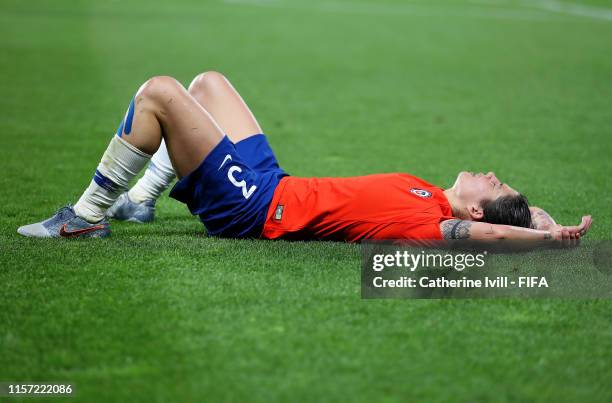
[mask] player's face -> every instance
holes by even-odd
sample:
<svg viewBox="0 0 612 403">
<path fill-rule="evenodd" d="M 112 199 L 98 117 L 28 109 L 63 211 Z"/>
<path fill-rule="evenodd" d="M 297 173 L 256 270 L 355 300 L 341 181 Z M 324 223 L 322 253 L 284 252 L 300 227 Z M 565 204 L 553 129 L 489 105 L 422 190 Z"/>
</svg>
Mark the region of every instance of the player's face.
<svg viewBox="0 0 612 403">
<path fill-rule="evenodd" d="M 460 172 L 453 187 L 456 195 L 466 202 L 480 203 L 487 200 L 494 200 L 501 196 L 516 195 L 519 193 L 499 180 L 493 172 L 483 173 L 465 172 Z"/>
</svg>

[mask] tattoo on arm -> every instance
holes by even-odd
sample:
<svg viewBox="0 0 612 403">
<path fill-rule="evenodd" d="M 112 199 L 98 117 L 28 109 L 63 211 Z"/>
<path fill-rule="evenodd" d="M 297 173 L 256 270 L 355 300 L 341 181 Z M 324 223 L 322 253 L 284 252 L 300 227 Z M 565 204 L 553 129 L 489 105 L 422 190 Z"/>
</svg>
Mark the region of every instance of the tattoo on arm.
<svg viewBox="0 0 612 403">
<path fill-rule="evenodd" d="M 472 224 L 470 221 L 462 220 L 458 220 L 447 220 L 441 223 L 441 231 L 444 239 L 470 239 L 470 231 Z"/>
<path fill-rule="evenodd" d="M 540 230 L 548 230 L 556 224 L 550 215 L 543 210 L 537 210 L 532 216 L 532 220 L 534 228 Z"/>
</svg>

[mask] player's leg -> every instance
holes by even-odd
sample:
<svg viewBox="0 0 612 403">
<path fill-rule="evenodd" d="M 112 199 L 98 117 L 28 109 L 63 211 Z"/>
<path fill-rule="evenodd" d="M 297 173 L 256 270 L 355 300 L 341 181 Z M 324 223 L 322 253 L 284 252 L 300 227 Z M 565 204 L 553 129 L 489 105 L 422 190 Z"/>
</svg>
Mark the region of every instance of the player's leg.
<svg viewBox="0 0 612 403">
<path fill-rule="evenodd" d="M 190 93 L 213 117 L 222 129 L 235 144 L 237 150 L 248 165 L 254 170 L 261 173 L 281 170 L 268 141 L 255 117 L 243 99 L 226 77 L 219 72 L 209 71 L 200 74 L 194 78 L 188 89 Z"/>
<path fill-rule="evenodd" d="M 187 175 L 198 167 L 202 161 L 221 140 L 224 136 L 223 132 L 211 116 L 185 89 L 179 82 L 170 77 L 155 77 L 143 85 L 136 95 L 136 110 L 142 113 L 143 119 L 153 118 L 157 120 L 160 131 L 153 135 L 142 130 L 142 141 L 139 135 L 138 127 L 139 121 L 139 115 L 135 113 L 134 124 L 136 129 L 134 135 L 126 136 L 132 144 L 144 151 L 156 152 L 161 142 L 163 134 L 171 161 L 179 178 Z"/>
<path fill-rule="evenodd" d="M 210 113 L 223 131 L 231 139 L 233 143 L 237 143 L 251 136 L 263 133 L 261 128 L 248 106 L 226 77 L 219 72 L 209 71 L 200 74 L 194 78 L 188 88 L 189 93 Z"/>
<path fill-rule="evenodd" d="M 225 77 L 218 72 L 208 72 L 198 75 L 189 86 L 189 92 L 211 115 L 228 137 L 214 150 L 198 170 L 178 182 L 171 191 L 170 196 L 187 204 L 192 214 L 199 216 L 206 227 L 209 235 L 228 237 L 260 237 L 276 187 L 285 174 L 278 166 L 271 149 L 258 123 L 242 98 Z"/>
<path fill-rule="evenodd" d="M 108 210 L 106 214 L 109 218 L 138 223 L 146 223 L 154 220 L 155 212 L 155 205 L 157 200 L 161 195 L 170 185 L 176 176 L 164 140 L 162 140 L 160 147 L 152 157 L 143 175 L 129 191 L 122 194 L 117 200 Z"/>
<path fill-rule="evenodd" d="M 262 133 L 262 129 L 245 102 L 229 81 L 221 73 L 211 71 L 198 74 L 192 81 L 188 89 L 189 93 L 207 110 L 223 131 L 235 144 L 249 137 Z M 107 212 L 108 216 L 117 219 L 140 223 L 153 221 L 155 211 L 155 203 L 165 189 L 166 190 L 174 179 L 174 175 L 166 149 L 163 142 L 158 151 L 154 154 L 148 167 L 143 176 L 126 194 L 122 194 L 117 201 Z"/>
<path fill-rule="evenodd" d="M 144 84 L 131 102 L 125 117 L 103 156 L 92 181 L 73 209 L 69 207 L 63 208 L 53 217 L 43 222 L 22 227 L 17 231 L 25 236 L 48 237 L 73 236 L 103 236 L 109 234 L 108 225 L 104 219 L 105 212 L 126 188 L 128 183 L 144 166 L 154 152 L 158 149 L 163 136 L 166 142 L 173 165 L 179 177 L 185 176 L 197 168 L 214 147 L 223 139 L 224 134 L 206 110 L 175 80 L 169 77 L 155 77 Z"/>
</svg>

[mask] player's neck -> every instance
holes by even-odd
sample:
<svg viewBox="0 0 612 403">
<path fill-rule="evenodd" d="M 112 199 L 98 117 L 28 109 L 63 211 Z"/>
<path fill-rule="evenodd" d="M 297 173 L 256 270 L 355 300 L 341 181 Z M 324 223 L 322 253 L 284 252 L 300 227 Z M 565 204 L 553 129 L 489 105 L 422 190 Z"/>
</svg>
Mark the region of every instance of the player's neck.
<svg viewBox="0 0 612 403">
<path fill-rule="evenodd" d="M 466 217 L 464 206 L 460 199 L 455 195 L 453 187 L 448 189 L 444 190 L 444 194 L 448 201 L 450 205 L 452 210 L 453 216 L 462 219 L 471 219 L 468 217 L 470 216 Z"/>
</svg>

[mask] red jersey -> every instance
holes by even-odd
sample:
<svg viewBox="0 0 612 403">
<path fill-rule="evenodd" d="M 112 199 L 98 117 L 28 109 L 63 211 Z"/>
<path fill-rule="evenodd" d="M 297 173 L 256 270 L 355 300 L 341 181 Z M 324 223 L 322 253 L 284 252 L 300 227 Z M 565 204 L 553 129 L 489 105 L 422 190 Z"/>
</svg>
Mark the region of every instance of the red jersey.
<svg viewBox="0 0 612 403">
<path fill-rule="evenodd" d="M 288 176 L 281 180 L 274 193 L 262 234 L 263 239 L 312 239 L 356 242 L 366 239 L 391 239 L 434 240 L 441 239 L 440 222 L 453 218 L 451 207 L 442 190 L 412 175 L 397 173 L 344 178 L 303 178 Z"/>
</svg>

